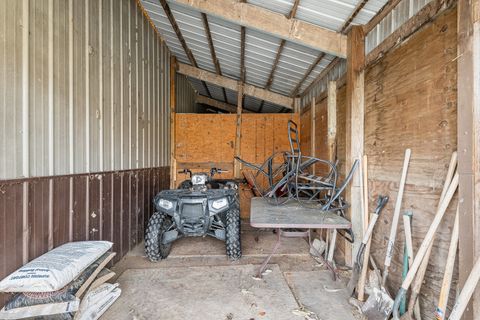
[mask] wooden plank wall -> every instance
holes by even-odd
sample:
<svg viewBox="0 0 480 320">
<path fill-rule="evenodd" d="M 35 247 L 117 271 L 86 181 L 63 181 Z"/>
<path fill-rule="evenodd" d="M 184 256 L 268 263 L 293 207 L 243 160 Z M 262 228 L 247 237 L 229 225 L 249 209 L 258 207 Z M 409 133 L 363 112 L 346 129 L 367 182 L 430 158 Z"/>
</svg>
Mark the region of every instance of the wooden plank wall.
<svg viewBox="0 0 480 320">
<path fill-rule="evenodd" d="M 311 139 L 312 132 L 311 117 L 311 106 L 304 108 L 301 114 L 301 143 L 302 155 L 307 156 L 311 156 L 313 155 L 318 158 L 328 160 L 329 156 L 328 143 L 328 130 L 327 99 L 325 96 L 323 99 L 316 103 L 315 110 L 316 115 L 315 134 L 315 153 L 312 152 Z M 315 169 L 317 173 L 321 174 L 327 172 L 327 167 L 323 165 L 317 165 Z"/>
<path fill-rule="evenodd" d="M 456 29 L 456 9 L 445 13 L 416 33 L 396 49 L 388 53 L 378 62 L 367 67 L 365 72 L 365 151 L 369 158 L 369 176 L 370 208 L 374 208 L 376 199 L 379 194 L 389 195 L 390 200 L 374 233 L 372 245 L 372 253 L 378 264 L 383 265 L 405 149 L 411 147 L 412 153 L 403 200 L 402 211 L 413 210 L 413 236 L 414 252 L 418 248 L 434 216 L 451 154 L 457 148 L 456 81 L 456 62 L 457 52 Z M 435 309 L 435 303 L 439 293 L 449 244 L 456 204 L 456 200 L 450 206 L 438 231 L 421 293 L 421 307 L 424 318 L 430 319 Z M 388 286 L 391 292 L 396 292 L 401 284 L 402 262 L 404 243 L 403 226 L 400 222 Z M 456 272 L 452 288 L 455 288 L 458 275 Z"/>
<path fill-rule="evenodd" d="M 233 165 L 236 130 L 236 114 L 176 114 L 176 128 L 175 151 L 177 167 L 177 171 L 186 168 L 196 171 L 206 171 L 213 167 L 222 168 L 230 172 L 223 174 L 218 178 L 233 178 Z M 242 114 L 241 144 L 241 158 L 249 162 L 260 164 L 275 151 L 289 150 L 287 122 L 291 119 L 299 125 L 300 120 L 298 114 Z M 241 213 L 243 218 L 249 218 L 249 200 L 252 195 L 248 190 L 242 186 L 241 199 Z M 185 175 L 176 173 L 176 186 L 185 179 Z"/>
<path fill-rule="evenodd" d="M 92 240 L 106 240 L 114 242 L 113 250 L 117 253 L 114 262 L 119 261 L 126 253 L 143 240 L 145 223 L 153 212 L 152 201 L 154 194 L 169 187 L 169 167 L 153 168 L 111 172 L 10 180 L 0 180 L 0 280 L 22 265 L 51 249 L 69 241 Z M 8 296 L 0 293 L 0 307 L 4 304 Z M 53 207 L 53 215 L 49 214 L 49 205 Z M 23 202 L 28 203 L 24 211 Z M 54 185 L 50 194 L 50 184 Z"/>
</svg>

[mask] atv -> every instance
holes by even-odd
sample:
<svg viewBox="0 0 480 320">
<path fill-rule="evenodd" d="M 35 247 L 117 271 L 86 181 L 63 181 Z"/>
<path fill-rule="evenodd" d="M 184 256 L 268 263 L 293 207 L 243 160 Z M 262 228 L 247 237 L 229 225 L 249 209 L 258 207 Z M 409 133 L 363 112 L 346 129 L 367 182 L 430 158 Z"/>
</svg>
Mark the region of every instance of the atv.
<svg viewBox="0 0 480 320">
<path fill-rule="evenodd" d="M 233 180 L 213 179 L 215 174 L 227 172 L 221 169 L 213 168 L 208 172 L 193 173 L 188 169 L 178 172 L 188 174 L 190 178 L 180 183 L 178 189 L 160 191 L 153 200 L 156 211 L 149 220 L 145 236 L 145 249 L 147 257 L 154 262 L 166 258 L 170 252 L 172 244 L 175 240 L 185 237 L 201 237 L 210 236 L 226 242 L 226 255 L 232 260 L 238 260 L 241 256 L 240 229 L 240 218 L 238 194 L 238 184 Z"/>
</svg>

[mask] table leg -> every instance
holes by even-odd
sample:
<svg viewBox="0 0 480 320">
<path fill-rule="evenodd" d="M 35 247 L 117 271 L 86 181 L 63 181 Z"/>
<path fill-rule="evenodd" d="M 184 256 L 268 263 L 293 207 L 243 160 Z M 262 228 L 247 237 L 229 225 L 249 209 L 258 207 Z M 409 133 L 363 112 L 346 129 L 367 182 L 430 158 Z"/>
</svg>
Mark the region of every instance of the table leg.
<svg viewBox="0 0 480 320">
<path fill-rule="evenodd" d="M 277 239 L 273 249 L 271 253 L 269 255 L 264 261 L 261 266 L 257 275 L 258 278 L 262 278 L 262 274 L 264 271 L 268 263 L 272 257 L 276 252 L 280 246 L 281 242 L 281 229 L 277 228 L 276 231 L 277 235 Z"/>
<path fill-rule="evenodd" d="M 321 261 L 322 263 L 326 265 L 329 270 L 332 271 L 333 279 L 335 282 L 337 278 L 337 274 L 335 269 L 330 263 L 330 262 L 325 259 L 323 255 L 318 252 L 312 244 L 311 233 L 309 228 L 308 239 L 308 240 L 310 248 L 313 248 L 314 251 L 316 251 L 318 257 Z"/>
</svg>

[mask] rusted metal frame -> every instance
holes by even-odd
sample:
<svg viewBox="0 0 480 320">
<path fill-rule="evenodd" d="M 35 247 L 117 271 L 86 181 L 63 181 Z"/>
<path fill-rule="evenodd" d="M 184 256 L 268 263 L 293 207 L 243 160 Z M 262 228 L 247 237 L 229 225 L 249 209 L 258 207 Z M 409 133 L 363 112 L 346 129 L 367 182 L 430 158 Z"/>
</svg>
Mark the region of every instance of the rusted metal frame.
<svg viewBox="0 0 480 320">
<path fill-rule="evenodd" d="M 194 56 L 192 52 L 188 46 L 178 25 L 174 16 L 166 0 L 159 0 L 160 3 L 178 39 L 182 46 L 190 62 L 193 66 L 198 68 L 198 65 Z M 203 80 L 202 84 L 209 97 L 212 97 L 207 85 Z"/>
<path fill-rule="evenodd" d="M 216 55 L 216 54 L 210 29 L 207 16 L 205 13 L 201 13 L 203 23 L 205 31 L 209 46 L 211 56 L 213 64 L 214 64 L 216 72 L 218 75 L 222 75 L 220 64 Z M 228 103 L 228 101 L 225 88 L 223 86 L 222 89 L 223 95 L 225 103 Z M 208 95 L 211 96 L 211 94 Z"/>
<path fill-rule="evenodd" d="M 358 14 L 364 7 L 367 4 L 368 0 L 361 0 L 363 1 L 359 2 L 350 16 L 346 21 L 342 27 L 341 29 L 341 33 L 345 33 L 345 32 L 355 18 Z"/>
<path fill-rule="evenodd" d="M 325 55 L 326 54 L 322 52 L 317 58 L 310 66 L 308 70 L 307 70 L 302 78 L 297 85 L 292 91 L 290 94 L 291 98 L 292 97 L 296 96 L 299 90 L 303 84 L 304 82 L 315 68 L 321 61 L 324 57 Z"/>
</svg>

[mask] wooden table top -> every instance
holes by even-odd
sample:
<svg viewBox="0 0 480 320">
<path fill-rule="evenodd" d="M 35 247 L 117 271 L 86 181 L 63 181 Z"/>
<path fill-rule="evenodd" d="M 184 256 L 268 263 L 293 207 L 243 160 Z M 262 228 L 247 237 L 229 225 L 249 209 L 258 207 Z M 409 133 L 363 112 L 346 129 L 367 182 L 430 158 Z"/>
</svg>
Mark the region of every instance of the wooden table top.
<svg viewBox="0 0 480 320">
<path fill-rule="evenodd" d="M 303 207 L 295 200 L 290 200 L 282 205 L 277 206 L 269 204 L 266 200 L 260 197 L 254 197 L 251 202 L 251 207 L 250 222 L 251 226 L 258 228 L 288 228 L 311 229 L 347 229 L 351 228 L 351 222 L 333 212 Z"/>
</svg>

